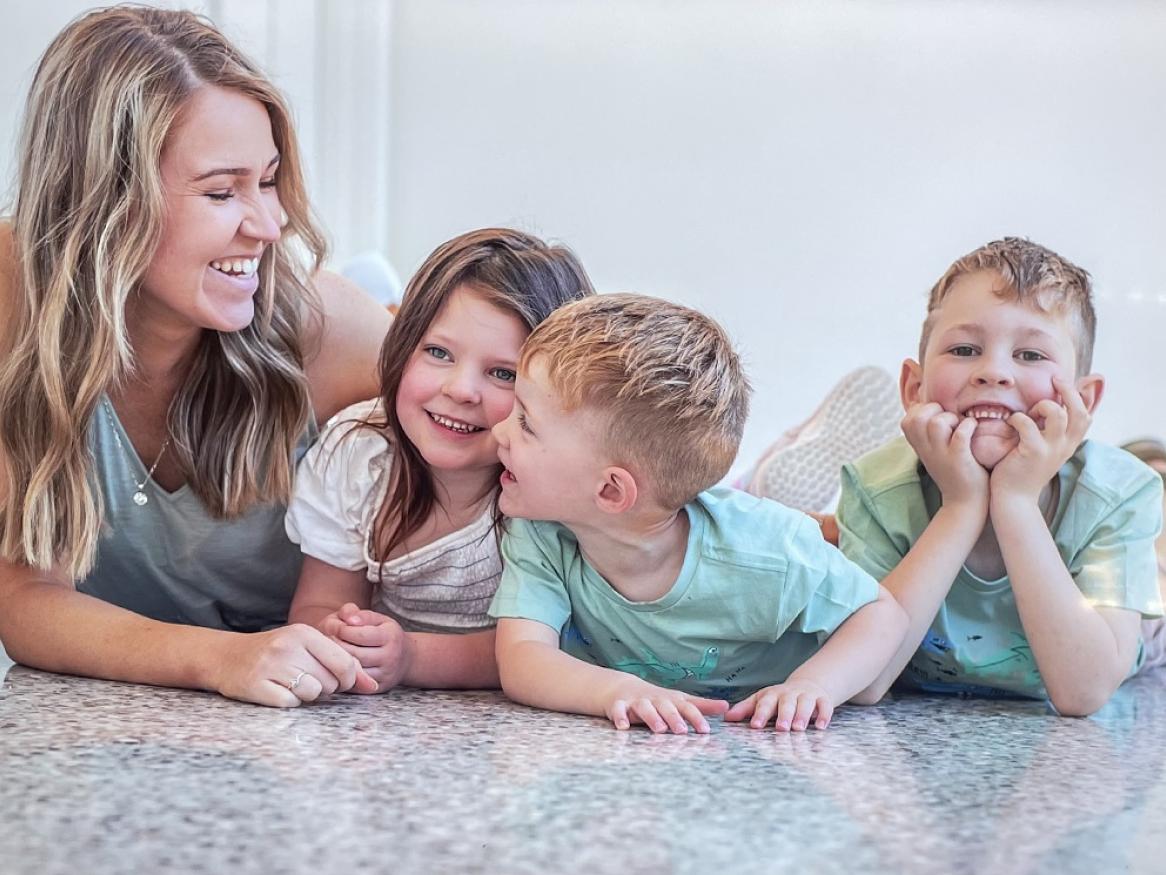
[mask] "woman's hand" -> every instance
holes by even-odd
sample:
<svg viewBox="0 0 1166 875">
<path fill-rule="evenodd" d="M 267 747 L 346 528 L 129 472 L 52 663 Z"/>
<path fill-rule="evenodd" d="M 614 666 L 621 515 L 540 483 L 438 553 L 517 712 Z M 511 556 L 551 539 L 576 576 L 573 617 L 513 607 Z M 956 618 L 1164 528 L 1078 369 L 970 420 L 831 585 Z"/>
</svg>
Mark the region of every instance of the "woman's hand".
<svg viewBox="0 0 1166 875">
<path fill-rule="evenodd" d="M 294 707 L 337 692 L 375 692 L 378 684 L 361 666 L 358 660 L 340 645 L 316 629 L 301 623 L 259 633 L 227 633 L 229 642 L 222 655 L 215 690 L 229 698 L 275 707 Z"/>
</svg>

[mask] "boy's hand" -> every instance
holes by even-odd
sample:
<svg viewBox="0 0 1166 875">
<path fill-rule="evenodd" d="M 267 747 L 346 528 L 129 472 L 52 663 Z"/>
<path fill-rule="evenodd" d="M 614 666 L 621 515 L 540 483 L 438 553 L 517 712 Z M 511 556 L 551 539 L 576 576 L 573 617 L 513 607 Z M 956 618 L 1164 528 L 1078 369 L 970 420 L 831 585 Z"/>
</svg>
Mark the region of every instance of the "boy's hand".
<svg viewBox="0 0 1166 875">
<path fill-rule="evenodd" d="M 819 729 L 826 729 L 831 719 L 834 708 L 833 698 L 823 687 L 807 679 L 791 678 L 784 683 L 764 688 L 733 706 L 725 715 L 726 722 L 738 722 L 750 717 L 750 727 L 756 729 L 764 728 L 776 714 L 775 731 L 803 731 L 812 724 Z"/>
<path fill-rule="evenodd" d="M 617 730 L 627 730 L 632 723 L 641 723 L 654 733 L 687 734 L 689 723 L 697 733 L 706 734 L 710 731 L 705 715 L 721 715 L 728 709 L 728 701 L 703 698 L 659 687 L 637 678 L 629 677 L 626 682 L 622 682 L 612 690 L 611 697 L 605 709 L 606 715 Z"/>
<path fill-rule="evenodd" d="M 1019 443 L 995 467 L 991 475 L 991 491 L 993 501 L 1015 498 L 1037 501 L 1041 492 L 1083 441 L 1092 419 L 1079 391 L 1071 382 L 1055 377 L 1052 382 L 1062 401 L 1046 399 L 1035 404 L 1028 413 L 1013 413 L 1007 421 L 1019 435 Z"/>
<path fill-rule="evenodd" d="M 930 402 L 912 405 L 903 419 L 902 429 L 906 438 L 939 488 L 945 504 L 963 504 L 975 507 L 986 516 L 988 510 L 989 474 L 976 460 L 971 451 L 971 440 L 976 428 L 976 421 L 968 416 L 962 419 L 955 413 L 944 411 L 938 403 Z"/>
<path fill-rule="evenodd" d="M 412 649 L 410 636 L 394 619 L 371 610 L 363 609 L 352 603 L 344 604 L 334 615 L 330 615 L 322 623 L 337 630 L 334 637 L 339 644 L 359 661 L 365 672 L 377 682 L 377 689 L 371 692 L 382 692 L 396 686 L 406 674 L 412 662 Z"/>
</svg>

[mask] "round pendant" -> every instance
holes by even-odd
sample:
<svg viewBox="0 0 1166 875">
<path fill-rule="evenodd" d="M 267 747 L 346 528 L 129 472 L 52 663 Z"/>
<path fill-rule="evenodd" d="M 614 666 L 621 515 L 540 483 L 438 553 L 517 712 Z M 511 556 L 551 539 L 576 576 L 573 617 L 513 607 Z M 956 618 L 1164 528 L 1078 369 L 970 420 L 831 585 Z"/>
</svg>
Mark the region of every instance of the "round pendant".
<svg viewBox="0 0 1166 875">
<path fill-rule="evenodd" d="M 148 496 L 143 492 L 139 490 L 134 493 L 132 497 L 133 502 L 140 507 L 148 503 Z"/>
</svg>

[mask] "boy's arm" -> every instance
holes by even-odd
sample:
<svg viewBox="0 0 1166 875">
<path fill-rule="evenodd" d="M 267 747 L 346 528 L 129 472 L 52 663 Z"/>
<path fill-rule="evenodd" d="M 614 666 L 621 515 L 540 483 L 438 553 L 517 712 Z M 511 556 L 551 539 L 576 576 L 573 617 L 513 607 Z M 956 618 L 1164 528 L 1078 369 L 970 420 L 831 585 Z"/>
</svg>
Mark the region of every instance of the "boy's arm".
<svg viewBox="0 0 1166 875">
<path fill-rule="evenodd" d="M 999 545 L 1010 579 L 1020 619 L 1052 705 L 1063 716 L 1088 716 L 1104 704 L 1128 674 L 1136 658 L 1141 618 L 1137 611 L 1105 607 L 1093 607 L 1076 585 L 1057 548 L 1037 503 L 1011 502 L 994 497 L 992 511 Z"/>
<path fill-rule="evenodd" d="M 704 699 L 677 691 L 663 689 L 627 673 L 588 664 L 559 650 L 559 633 L 539 621 L 500 617 L 497 629 L 497 660 L 502 686 L 508 697 L 521 703 L 549 710 L 606 717 L 619 729 L 626 729 L 634 722 L 643 722 L 653 732 L 686 733 L 688 723 L 699 733 L 708 733 L 709 727 L 705 715 L 723 714 L 728 706 L 724 701 Z"/>
<path fill-rule="evenodd" d="M 1090 413 L 1075 385 L 1055 378 L 1054 383 L 1063 403 L 1050 400 L 1039 401 L 1028 414 L 1016 413 L 1007 420 L 1019 436 L 1019 444 L 993 469 L 991 481 L 991 517 L 1023 627 L 1052 705 L 1064 716 L 1086 716 L 1101 707 L 1127 675 L 1135 660 L 1140 620 L 1137 611 L 1093 606 L 1077 586 L 1057 548 L 1040 505 L 1041 492 L 1080 445 L 1091 421 Z"/>
<path fill-rule="evenodd" d="M 988 510 L 988 475 L 971 454 L 970 443 L 976 422 L 943 411 L 936 403 L 913 405 L 903 421 L 903 433 L 943 495 L 943 503 L 907 553 L 882 579 L 882 583 L 907 614 L 906 632 L 900 644 L 878 675 L 853 701 L 860 704 L 874 704 L 882 698 L 909 663 L 939 610 L 962 566 L 984 528 Z M 845 527 L 848 521 L 840 517 L 839 523 Z"/>
<path fill-rule="evenodd" d="M 906 667 L 921 643 L 983 527 L 983 514 L 973 506 L 944 503 L 907 554 L 882 580 L 882 584 L 906 613 L 907 620 L 903 638 L 883 668 L 873 680 L 854 700 L 857 704 L 875 704 L 883 697 Z"/>
<path fill-rule="evenodd" d="M 800 666 L 782 683 L 766 687 L 734 705 L 725 715 L 725 720 L 734 722 L 749 718 L 752 728 L 761 728 L 775 718 L 775 729 L 800 731 L 809 727 L 811 720 L 818 729 L 826 729 L 836 705 L 854 698 L 870 684 L 878 668 L 885 664 L 897 648 L 907 625 L 906 614 L 883 587 L 879 586 L 876 600 L 863 605 L 842 622 L 817 652 Z"/>
</svg>

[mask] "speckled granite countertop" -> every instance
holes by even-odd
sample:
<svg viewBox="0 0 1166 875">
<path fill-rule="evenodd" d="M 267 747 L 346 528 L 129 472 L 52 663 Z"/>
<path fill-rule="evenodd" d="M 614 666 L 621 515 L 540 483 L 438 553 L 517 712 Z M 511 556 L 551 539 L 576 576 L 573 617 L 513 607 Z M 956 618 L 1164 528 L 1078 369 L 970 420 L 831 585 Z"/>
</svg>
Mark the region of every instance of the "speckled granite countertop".
<svg viewBox="0 0 1166 875">
<path fill-rule="evenodd" d="M 372 698 L 349 696 L 288 712 L 237 704 L 212 695 L 57 676 L 15 666 L 0 686 L 0 873 L 332 873 L 461 871 L 510 873 L 865 872 L 915 873 L 1166 872 L 1166 671 L 1126 685 L 1100 715 L 1088 720 L 1060 719 L 1036 703 L 903 698 L 873 708 L 842 708 L 828 731 L 786 736 L 715 723 L 711 736 L 654 737 L 642 730 L 619 734 L 600 720 L 537 712 L 510 704 L 499 693 L 398 693 Z"/>
</svg>

